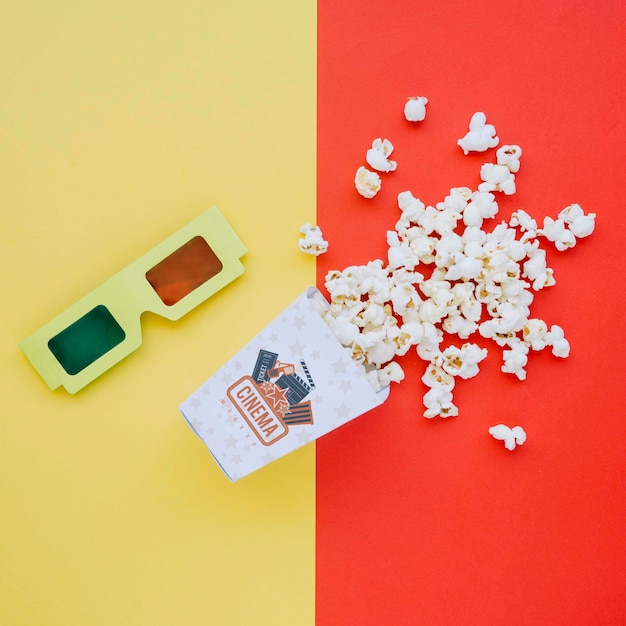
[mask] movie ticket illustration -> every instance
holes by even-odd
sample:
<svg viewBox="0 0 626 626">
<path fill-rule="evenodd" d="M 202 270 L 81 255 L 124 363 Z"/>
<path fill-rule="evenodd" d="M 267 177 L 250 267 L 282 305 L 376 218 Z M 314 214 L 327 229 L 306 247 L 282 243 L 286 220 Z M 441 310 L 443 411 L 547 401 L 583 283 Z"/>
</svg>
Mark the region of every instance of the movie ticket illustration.
<svg viewBox="0 0 626 626">
<path fill-rule="evenodd" d="M 278 354 L 265 350 L 260 350 L 252 376 L 244 376 L 227 389 L 227 396 L 256 436 L 262 444 L 268 446 L 273 444 L 288 433 L 290 424 L 313 424 L 313 414 L 310 400 L 304 400 L 315 386 L 305 361 L 301 359 L 299 363 L 304 373 L 306 381 L 297 373 L 295 365 L 278 361 Z"/>
</svg>

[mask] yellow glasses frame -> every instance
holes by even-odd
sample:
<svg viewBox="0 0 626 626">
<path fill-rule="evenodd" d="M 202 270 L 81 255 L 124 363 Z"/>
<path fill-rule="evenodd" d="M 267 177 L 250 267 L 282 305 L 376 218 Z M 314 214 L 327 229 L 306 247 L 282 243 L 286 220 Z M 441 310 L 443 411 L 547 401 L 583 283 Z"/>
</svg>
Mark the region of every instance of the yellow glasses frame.
<svg viewBox="0 0 626 626">
<path fill-rule="evenodd" d="M 245 272 L 240 259 L 248 250 L 216 206 L 212 207 L 148 252 L 103 283 L 22 342 L 20 348 L 50 388 L 55 389 L 62 384 L 69 393 L 77 392 L 138 348 L 142 342 L 140 315 L 149 311 L 172 321 L 177 320 Z"/>
</svg>

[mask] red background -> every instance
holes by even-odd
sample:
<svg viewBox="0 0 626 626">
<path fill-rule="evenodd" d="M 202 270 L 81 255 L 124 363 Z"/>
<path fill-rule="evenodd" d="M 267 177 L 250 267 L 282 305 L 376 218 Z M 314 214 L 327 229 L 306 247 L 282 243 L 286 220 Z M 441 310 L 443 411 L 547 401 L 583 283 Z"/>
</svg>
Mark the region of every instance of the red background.
<svg viewBox="0 0 626 626">
<path fill-rule="evenodd" d="M 331 247 L 318 261 L 318 284 L 321 288 L 327 271 L 386 257 L 385 231 L 393 227 L 399 215 L 397 192 L 409 189 L 427 204 L 436 204 L 455 186 L 477 187 L 481 163 L 495 160 L 495 151 L 465 156 L 455 142 L 466 133 L 470 116 L 480 109 L 496 127 L 502 144 L 518 143 L 523 151 L 515 196 L 498 196 L 501 220 L 520 207 L 540 221 L 574 202 L 598 216 L 594 234 L 563 254 L 544 243 L 558 284 L 537 294 L 531 315 L 562 326 L 573 350 L 565 361 L 545 352 L 530 354 L 526 382 L 500 372 L 500 350 L 493 344 L 477 378 L 458 382 L 453 395 L 460 415 L 446 420 L 422 418 L 423 365 L 416 356 L 401 359 L 407 376 L 384 405 L 321 439 L 317 445 L 317 622 L 318 626 L 446 624 L 626 624 L 626 384 L 623 379 L 626 331 L 623 323 L 625 250 L 624 208 L 626 140 L 624 121 L 626 7 L 622 1 L 566 2 L 413 1 L 318 0 L 318 221 Z M 382 191 L 372 201 L 361 198 L 353 188 L 354 175 L 374 137 L 391 139 L 398 171 L 384 175 Z M 499 422 L 524 426 L 528 442 L 511 453 L 488 435 L 488 427 Z M 426 121 L 411 125 L 403 116 L 404 101 L 414 94 L 429 98 Z"/>
</svg>

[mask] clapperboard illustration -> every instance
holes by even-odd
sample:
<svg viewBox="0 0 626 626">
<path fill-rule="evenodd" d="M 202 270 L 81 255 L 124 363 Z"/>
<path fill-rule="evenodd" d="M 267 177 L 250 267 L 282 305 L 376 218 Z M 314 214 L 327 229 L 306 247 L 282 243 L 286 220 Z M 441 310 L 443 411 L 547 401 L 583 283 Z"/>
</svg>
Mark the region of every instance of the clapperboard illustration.
<svg viewBox="0 0 626 626">
<path fill-rule="evenodd" d="M 262 349 L 259 353 L 251 376 L 245 375 L 227 389 L 227 396 L 263 445 L 271 445 L 286 435 L 291 425 L 313 425 L 313 415 L 311 401 L 306 399 L 315 386 L 305 360 L 300 359 L 299 366 L 305 378 L 297 372 L 295 364 L 281 362 L 277 353 Z"/>
</svg>

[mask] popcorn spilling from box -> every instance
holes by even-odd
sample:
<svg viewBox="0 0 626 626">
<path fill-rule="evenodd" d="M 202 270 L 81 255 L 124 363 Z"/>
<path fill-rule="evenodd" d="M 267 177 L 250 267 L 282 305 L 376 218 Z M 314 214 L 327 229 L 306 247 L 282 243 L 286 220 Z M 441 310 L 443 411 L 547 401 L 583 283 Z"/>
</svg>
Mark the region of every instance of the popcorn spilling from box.
<svg viewBox="0 0 626 626">
<path fill-rule="evenodd" d="M 548 348 L 559 358 L 567 357 L 571 349 L 562 327 L 532 316 L 530 308 L 536 293 L 556 283 L 540 241 L 550 241 L 559 252 L 571 248 L 594 231 L 595 213 L 585 213 L 577 203 L 565 207 L 555 218 L 545 217 L 542 225 L 520 208 L 507 221 L 493 222 L 499 211 L 497 195 L 514 195 L 522 150 L 518 145 L 504 145 L 496 151 L 496 161 L 482 164 L 477 188 L 453 187 L 443 200 L 429 207 L 409 190 L 397 194 L 400 215 L 393 230 L 386 231 L 387 258 L 328 272 L 324 284 L 329 301 L 315 288 L 308 289 L 179 406 L 182 413 L 230 480 L 237 480 L 385 402 L 391 383 L 399 383 L 406 377 L 398 360 L 412 350 L 424 361 L 424 417 L 448 417 L 459 415 L 452 397 L 457 380 L 475 377 L 489 350 L 472 340 L 491 340 L 502 352 L 502 371 L 524 381 L 529 353 Z M 389 139 L 377 138 L 365 155 L 370 169 L 360 166 L 354 179 L 357 192 L 367 199 L 374 198 L 382 186 L 378 171 L 388 176 L 398 165 L 389 158 L 395 148 Z M 472 115 L 469 131 L 458 143 L 466 154 L 494 149 L 499 141 L 495 129 L 481 112 Z M 304 224 L 298 244 L 300 251 L 317 256 L 329 248 L 318 225 Z M 510 450 L 526 441 L 523 428 L 498 425 L 489 432 Z M 427 99 L 419 96 L 409 102 L 405 114 L 408 121 L 423 121 Z"/>
<path fill-rule="evenodd" d="M 361 368 L 339 342 L 320 314 L 328 308 L 328 303 L 317 289 L 310 288 L 287 307 L 185 401 L 178 407 L 191 427 L 204 442 L 223 471 L 233 481 L 241 478 L 381 404 L 388 396 L 388 387 L 378 392 L 371 385 Z M 380 376 L 393 377 L 393 372 L 389 369 Z"/>
<path fill-rule="evenodd" d="M 559 212 L 556 218 L 545 217 L 541 229 L 534 218 L 520 208 L 507 220 L 487 226 L 499 213 L 497 194 L 510 195 L 516 193 L 516 174 L 520 168 L 521 148 L 511 143 L 496 150 L 496 162 L 482 163 L 478 188 L 456 187 L 436 206 L 427 206 L 409 190 L 398 193 L 397 202 L 400 214 L 394 229 L 386 233 L 388 248 L 386 261 L 379 259 L 327 273 L 324 284 L 330 298 L 330 306 L 324 313 L 325 321 L 376 389 L 405 377 L 397 359 L 414 350 L 427 363 L 422 380 L 429 389 L 424 395 L 425 417 L 449 417 L 459 414 L 452 397 L 456 378 L 471 378 L 479 373 L 479 364 L 487 355 L 487 350 L 468 340 L 475 335 L 493 341 L 502 351 L 501 371 L 525 380 L 529 352 L 550 348 L 554 356 L 565 359 L 571 350 L 562 327 L 531 316 L 531 307 L 536 293 L 556 283 L 553 270 L 547 266 L 546 253 L 541 247 L 541 239 L 550 241 L 559 252 L 572 248 L 580 238 L 589 236 L 595 228 L 595 213 L 585 213 L 579 204 L 571 204 Z M 464 152 L 484 152 L 499 145 L 495 128 L 481 111 L 471 117 L 468 133 L 457 142 Z M 426 104 L 427 99 L 409 99 L 408 121 L 425 118 L 425 111 L 411 111 Z M 389 156 L 394 147 L 389 140 L 376 139 L 372 148 Z M 368 164 L 384 172 L 396 170 L 397 162 L 385 170 L 382 155 L 373 160 L 368 151 Z M 371 199 L 375 194 L 364 194 L 357 175 L 357 192 Z M 441 347 L 452 340 L 460 344 Z"/>
</svg>

